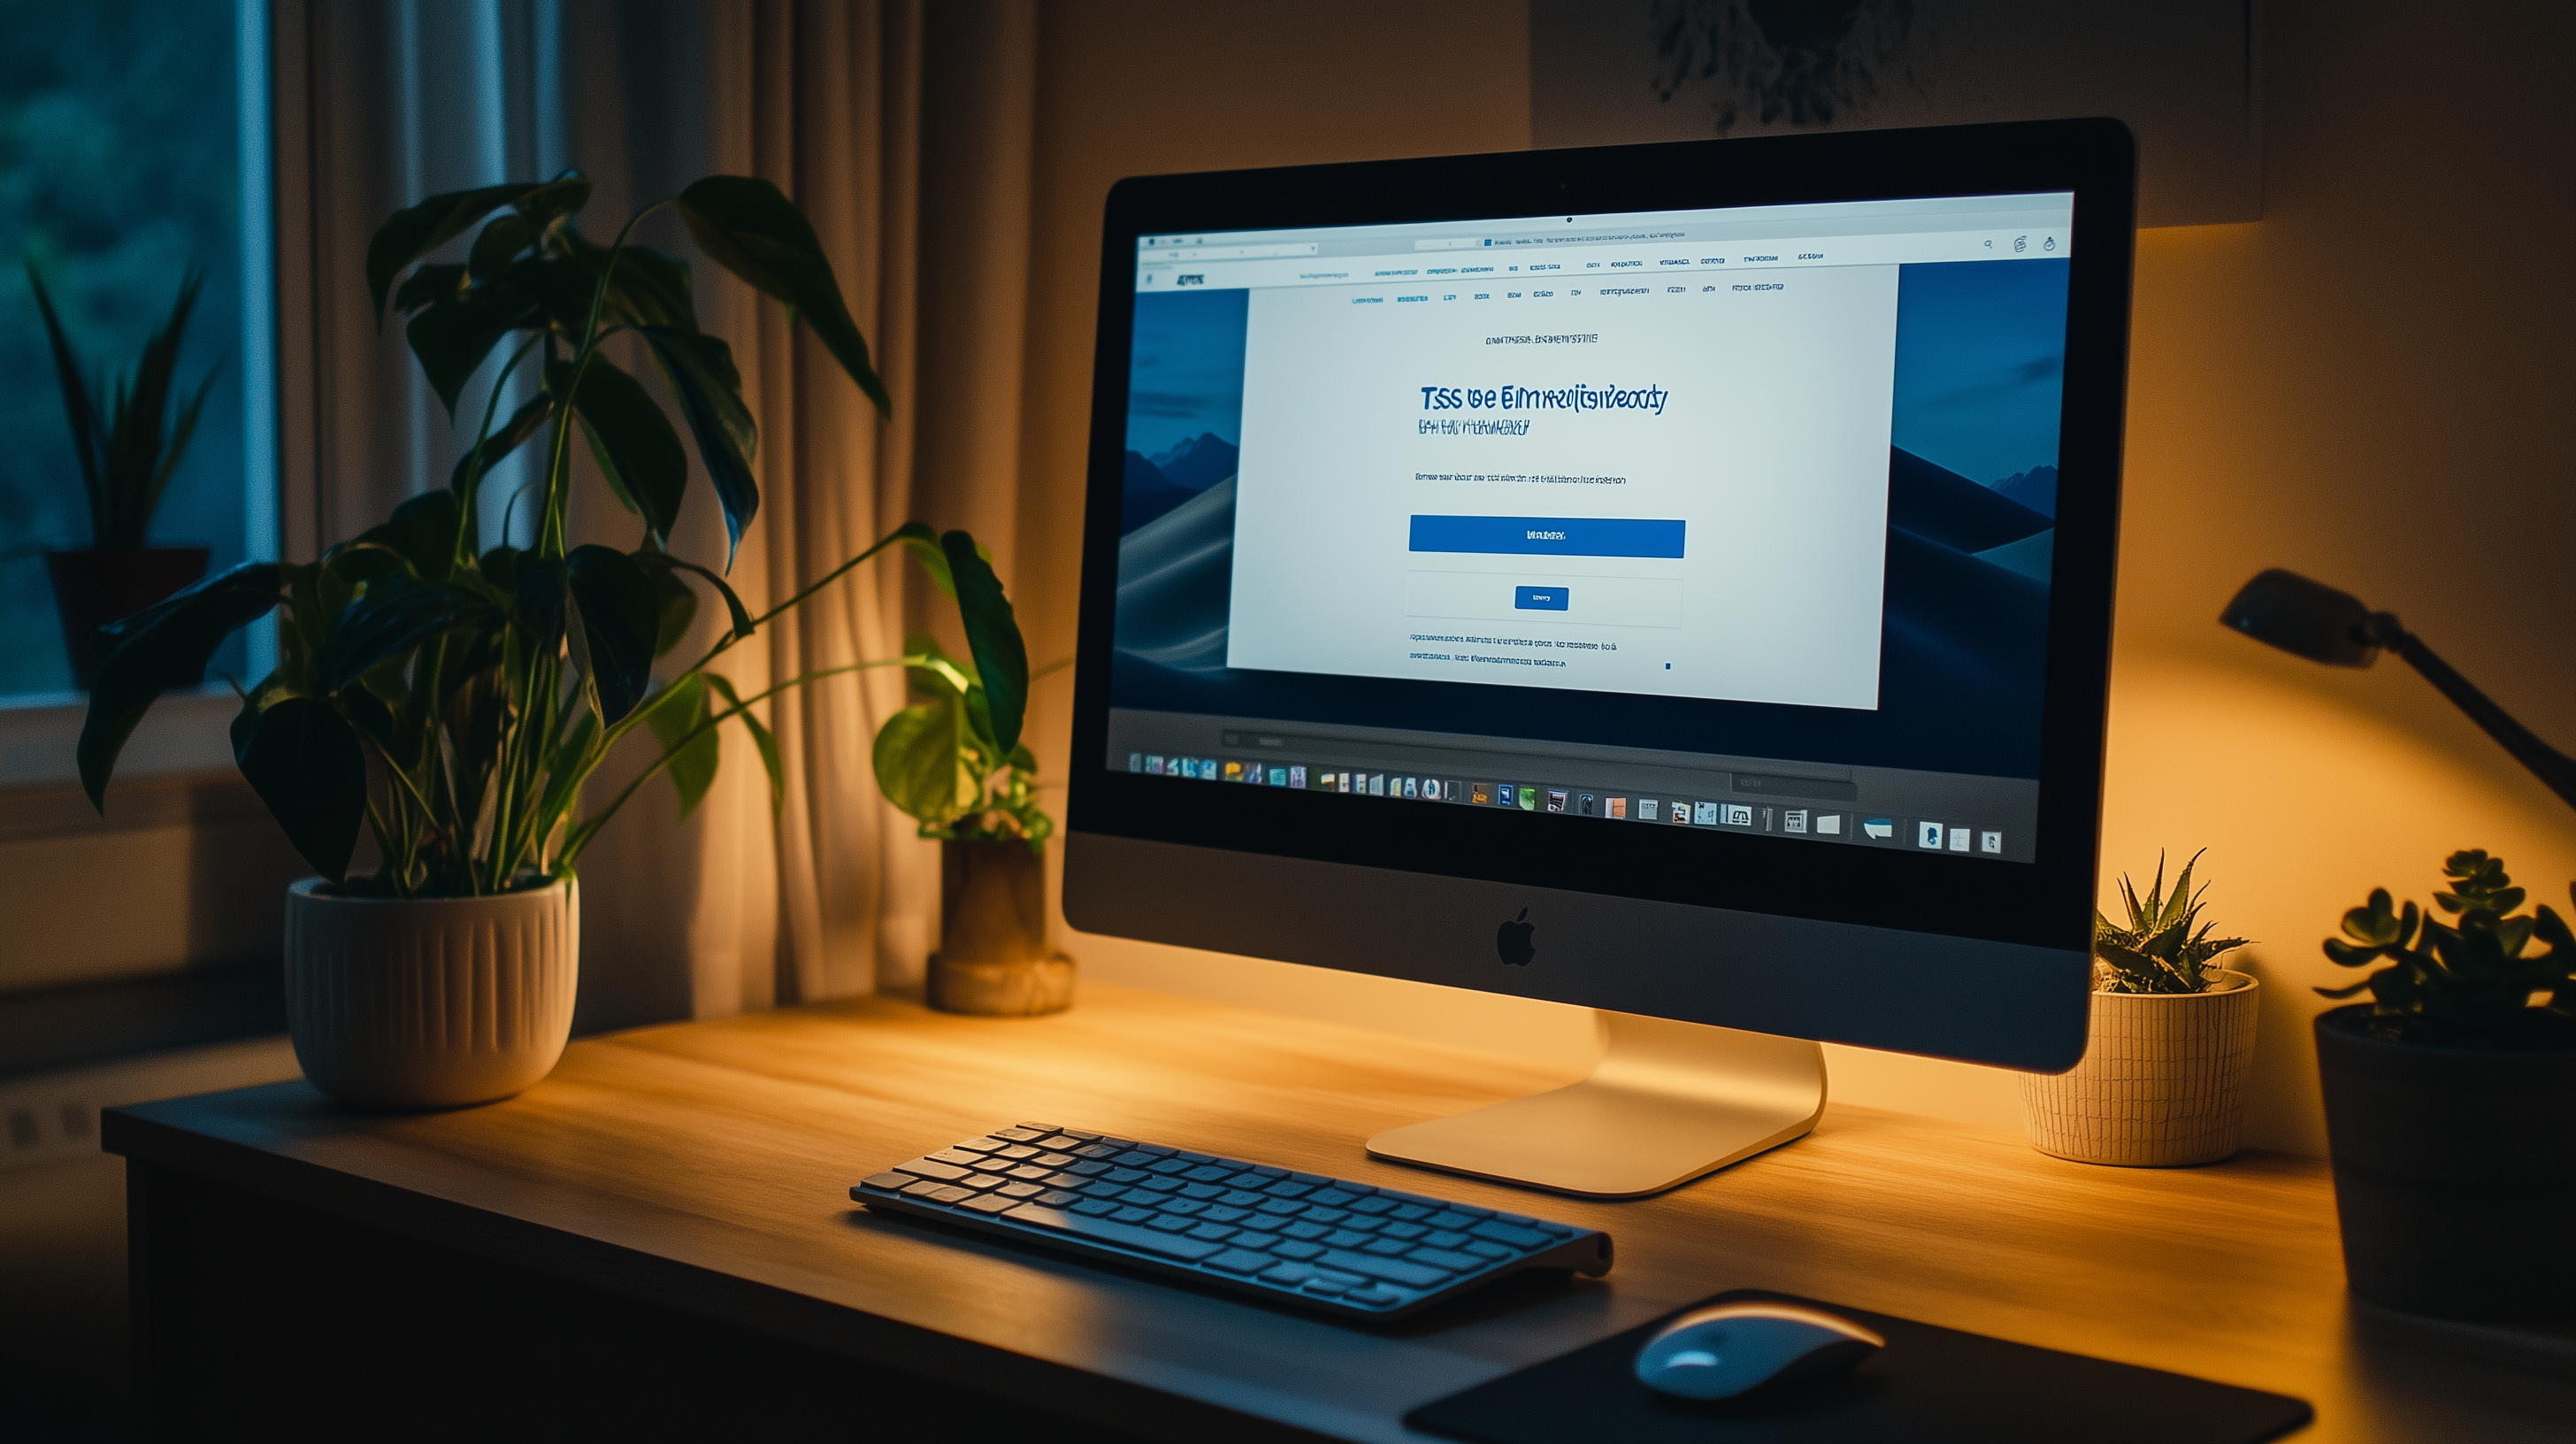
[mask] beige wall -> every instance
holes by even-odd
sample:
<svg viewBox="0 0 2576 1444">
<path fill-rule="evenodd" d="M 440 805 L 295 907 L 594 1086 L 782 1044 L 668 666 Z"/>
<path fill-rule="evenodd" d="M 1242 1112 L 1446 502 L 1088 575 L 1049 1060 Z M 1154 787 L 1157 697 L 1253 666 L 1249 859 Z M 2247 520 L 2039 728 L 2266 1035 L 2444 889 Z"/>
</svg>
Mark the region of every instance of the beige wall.
<svg viewBox="0 0 2576 1444">
<path fill-rule="evenodd" d="M 2355 674 L 2310 667 L 2226 634 L 2211 619 L 2238 582 L 2266 565 L 2291 565 L 2393 610 L 2546 737 L 2576 745 L 2576 595 L 2568 585 L 2576 490 L 2557 425 L 2576 372 L 2563 65 L 2576 35 L 2567 6 L 2455 6 L 2432 24 L 2415 7 L 2275 4 L 2264 63 L 2267 204 L 2259 224 L 2147 232 L 2140 241 L 2105 866 L 2152 870 L 2157 850 L 2208 847 L 2216 917 L 2248 937 L 2267 995 L 2249 1144 L 2315 1153 L 2324 1147 L 2305 1020 L 2322 1005 L 2309 985 L 2343 981 L 2316 943 L 2374 883 L 2425 894 L 2441 854 L 2466 845 L 2502 851 L 2539 898 L 2565 905 L 2576 852 L 2571 814 L 2397 663 Z M 1048 8 L 1042 50 L 1020 557 L 1013 588 L 1040 660 L 1071 647 L 1101 201 L 1124 174 L 1515 148 L 1528 142 L 1526 25 L 1516 4 L 1305 5 L 1289 20 L 1219 6 L 1176 24 L 1167 7 L 1063 2 Z M 1069 943 L 1091 973 L 1530 1052 L 1574 1068 L 1592 1037 L 1574 1010 L 1077 935 Z M 2006 1124 L 2018 1119 L 2010 1074 L 1834 1049 L 1836 1097 Z M 1061 674 L 1039 685 L 1035 730 L 1048 770 L 1061 776 L 1070 688 Z"/>
</svg>

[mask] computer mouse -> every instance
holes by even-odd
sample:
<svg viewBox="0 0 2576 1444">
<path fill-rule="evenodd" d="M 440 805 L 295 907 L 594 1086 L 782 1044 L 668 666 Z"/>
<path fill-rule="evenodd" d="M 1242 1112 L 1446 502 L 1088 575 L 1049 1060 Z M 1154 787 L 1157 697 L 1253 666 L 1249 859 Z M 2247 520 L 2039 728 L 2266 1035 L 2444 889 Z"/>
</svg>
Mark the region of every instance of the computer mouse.
<svg viewBox="0 0 2576 1444">
<path fill-rule="evenodd" d="M 1729 1399 L 1767 1384 L 1819 1379 L 1846 1371 L 1886 1343 L 1877 1333 L 1817 1308 L 1783 1301 L 1748 1300 L 1715 1305 L 1687 1312 L 1656 1333 L 1638 1353 L 1634 1372 L 1641 1383 L 1662 1393 L 1697 1400 Z"/>
</svg>

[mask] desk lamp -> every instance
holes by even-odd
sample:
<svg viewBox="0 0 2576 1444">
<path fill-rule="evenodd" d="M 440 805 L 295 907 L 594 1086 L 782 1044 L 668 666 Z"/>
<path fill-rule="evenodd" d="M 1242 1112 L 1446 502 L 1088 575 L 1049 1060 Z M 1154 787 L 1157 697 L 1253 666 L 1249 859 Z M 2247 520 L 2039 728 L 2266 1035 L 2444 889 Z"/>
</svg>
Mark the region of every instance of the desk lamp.
<svg viewBox="0 0 2576 1444">
<path fill-rule="evenodd" d="M 2576 805 L 2576 760 L 2549 746 L 2464 678 L 2388 612 L 2373 612 L 2356 597 L 2277 567 L 2262 572 L 2247 583 L 2221 613 L 2221 623 L 2269 645 L 2319 663 L 2360 668 L 2371 666 L 2383 648 L 2397 653 L 2571 807 Z"/>
</svg>

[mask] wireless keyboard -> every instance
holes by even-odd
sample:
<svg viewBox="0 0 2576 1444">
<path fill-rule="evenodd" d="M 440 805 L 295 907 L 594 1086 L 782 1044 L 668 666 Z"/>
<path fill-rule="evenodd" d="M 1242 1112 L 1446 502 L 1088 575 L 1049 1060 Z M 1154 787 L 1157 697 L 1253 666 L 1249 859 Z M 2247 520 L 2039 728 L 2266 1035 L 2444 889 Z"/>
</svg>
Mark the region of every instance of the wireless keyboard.
<svg viewBox="0 0 2576 1444">
<path fill-rule="evenodd" d="M 1612 1240 L 1602 1232 L 1368 1185 L 1042 1123 L 1022 1123 L 894 1166 L 851 1187 L 850 1196 L 876 1210 L 915 1215 L 1340 1317 L 1380 1320 L 1402 1317 L 1522 1269 L 1556 1269 L 1602 1276 L 1612 1264 Z"/>
</svg>

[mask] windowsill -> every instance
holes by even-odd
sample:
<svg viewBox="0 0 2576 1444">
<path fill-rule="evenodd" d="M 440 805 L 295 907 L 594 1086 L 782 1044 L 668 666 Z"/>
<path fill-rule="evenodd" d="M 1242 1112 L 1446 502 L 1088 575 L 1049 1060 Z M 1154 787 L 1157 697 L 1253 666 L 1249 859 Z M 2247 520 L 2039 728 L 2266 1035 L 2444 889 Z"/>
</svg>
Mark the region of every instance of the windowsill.
<svg viewBox="0 0 2576 1444">
<path fill-rule="evenodd" d="M 217 683 L 193 691 L 165 694 L 144 717 L 120 756 L 116 774 L 122 778 L 222 769 L 233 766 L 228 728 L 241 703 L 228 686 Z M 86 698 L 75 692 L 0 698 L 0 787 L 50 786 L 78 782 L 75 748 L 86 710 Z"/>
</svg>

